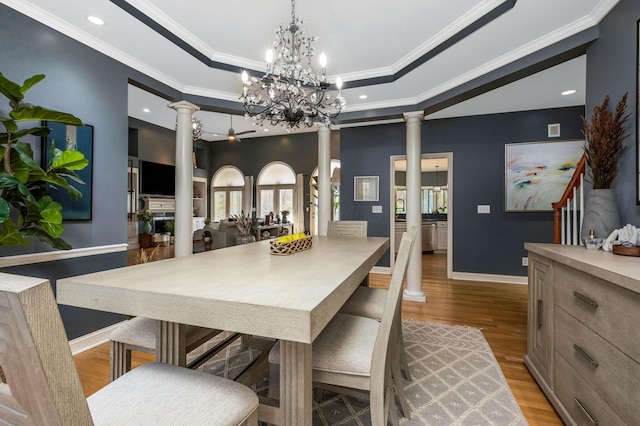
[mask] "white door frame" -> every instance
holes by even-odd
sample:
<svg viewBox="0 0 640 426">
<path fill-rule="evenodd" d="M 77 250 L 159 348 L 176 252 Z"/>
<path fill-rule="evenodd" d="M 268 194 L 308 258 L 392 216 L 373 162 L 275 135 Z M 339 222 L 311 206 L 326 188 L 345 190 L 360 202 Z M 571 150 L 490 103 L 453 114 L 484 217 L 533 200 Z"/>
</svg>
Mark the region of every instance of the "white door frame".
<svg viewBox="0 0 640 426">
<path fill-rule="evenodd" d="M 439 159 L 446 158 L 448 162 L 447 183 L 448 196 L 447 217 L 447 240 L 448 245 L 447 250 L 447 278 L 451 280 L 452 276 L 453 242 L 452 238 L 453 232 L 453 220 L 452 222 L 453 213 L 453 152 L 443 152 L 441 153 L 435 153 L 421 154 L 421 159 Z M 395 260 L 394 250 L 395 244 L 395 160 L 406 160 L 406 155 L 390 156 L 390 191 L 389 195 L 390 217 L 390 269 L 393 271 Z"/>
</svg>

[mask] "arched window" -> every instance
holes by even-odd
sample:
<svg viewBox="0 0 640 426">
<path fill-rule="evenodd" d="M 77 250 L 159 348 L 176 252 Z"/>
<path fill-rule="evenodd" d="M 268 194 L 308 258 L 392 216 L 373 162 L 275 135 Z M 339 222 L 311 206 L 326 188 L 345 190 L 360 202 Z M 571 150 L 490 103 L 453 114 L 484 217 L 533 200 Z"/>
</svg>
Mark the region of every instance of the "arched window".
<svg viewBox="0 0 640 426">
<path fill-rule="evenodd" d="M 217 222 L 230 217 L 231 215 L 240 214 L 242 210 L 245 185 L 243 173 L 237 168 L 233 166 L 222 166 L 214 175 L 212 181 L 212 210 L 212 221 Z"/>
<path fill-rule="evenodd" d="M 273 162 L 268 164 L 263 168 L 258 176 L 257 183 L 257 213 L 258 217 L 264 217 L 271 212 L 280 216 L 282 210 L 287 210 L 291 213 L 289 218 L 291 222 L 295 222 L 296 208 L 295 196 L 296 180 L 296 176 L 294 171 L 288 164 L 281 162 Z"/>
</svg>

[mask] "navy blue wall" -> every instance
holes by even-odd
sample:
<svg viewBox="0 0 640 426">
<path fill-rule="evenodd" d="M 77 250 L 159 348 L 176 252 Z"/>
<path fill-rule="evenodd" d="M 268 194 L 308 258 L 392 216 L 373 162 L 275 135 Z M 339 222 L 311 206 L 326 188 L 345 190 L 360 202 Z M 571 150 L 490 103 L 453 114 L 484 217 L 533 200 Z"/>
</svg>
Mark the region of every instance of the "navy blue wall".
<svg viewBox="0 0 640 426">
<path fill-rule="evenodd" d="M 510 143 L 547 141 L 547 124 L 561 123 L 562 139 L 582 139 L 580 115 L 584 113 L 584 107 L 566 108 L 424 121 L 422 125 L 422 153 L 453 152 L 453 254 L 453 271 L 506 275 L 526 275 L 527 271 L 521 264 L 521 257 L 526 255 L 523 242 L 553 242 L 553 213 L 505 213 L 503 201 L 504 191 L 504 145 Z M 389 236 L 390 210 L 390 155 L 406 155 L 406 125 L 400 124 L 341 129 L 341 181 L 341 219 L 369 220 L 368 231 L 370 236 Z M 380 202 L 353 202 L 353 176 L 380 176 Z M 491 214 L 479 216 L 476 212 L 478 203 L 491 205 Z M 382 205 L 383 214 L 371 214 L 371 205 Z"/>
<path fill-rule="evenodd" d="M 76 248 L 126 243 L 127 97 L 127 79 L 131 72 L 123 65 L 5 6 L 0 4 L 0 39 L 3 47 L 0 51 L 1 72 L 8 78 L 20 83 L 32 75 L 43 73 L 47 78 L 27 93 L 27 102 L 71 113 L 94 126 L 93 165 L 93 219 L 89 222 L 65 222 L 63 238 Z M 116 255 L 104 255 L 11 268 L 3 268 L 2 272 L 10 272 L 49 278 L 54 284 L 57 278 L 126 265 L 126 252 Z M 119 316 L 89 311 L 80 312 L 62 307 L 64 321 L 69 337 L 74 338 L 118 321 Z M 36 243 L 26 248 L 0 246 L 0 256 L 49 250 L 48 246 Z M 40 141 L 31 140 L 38 162 L 40 155 Z M 7 113 L 8 105 L 3 102 L 0 106 L 0 111 Z"/>
<path fill-rule="evenodd" d="M 637 98 L 636 73 L 638 66 L 637 22 L 640 18 L 640 2 L 636 0 L 621 0 L 618 4 L 600 24 L 600 36 L 587 50 L 587 95 L 586 110 L 589 117 L 593 107 L 602 103 L 606 95 L 609 95 L 614 106 L 623 95 L 628 92 L 628 111 L 631 115 L 629 122 L 630 137 L 624 143 L 626 149 L 619 163 L 619 173 L 613 185 L 617 195 L 622 225 L 629 223 L 640 227 L 640 206 L 636 205 L 638 189 L 636 185 L 638 161 L 637 139 Z"/>
</svg>

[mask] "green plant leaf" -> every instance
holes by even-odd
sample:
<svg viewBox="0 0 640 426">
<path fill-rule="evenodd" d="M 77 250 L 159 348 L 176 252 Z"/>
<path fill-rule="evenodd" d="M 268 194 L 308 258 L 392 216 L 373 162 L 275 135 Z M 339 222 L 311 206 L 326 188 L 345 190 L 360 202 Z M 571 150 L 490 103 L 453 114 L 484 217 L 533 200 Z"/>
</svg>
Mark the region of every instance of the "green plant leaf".
<svg viewBox="0 0 640 426">
<path fill-rule="evenodd" d="M 82 152 L 74 150 L 64 150 L 61 154 L 52 165 L 52 169 L 59 169 L 82 170 L 87 166 L 89 162 L 84 156 Z"/>
<path fill-rule="evenodd" d="M 54 238 L 56 238 L 60 236 L 64 230 L 62 226 L 62 206 L 58 203 L 52 201 L 51 197 L 42 197 L 39 203 L 41 218 L 37 223 L 47 234 Z"/>
<path fill-rule="evenodd" d="M 29 106 L 31 107 L 21 106 L 21 108 L 10 111 L 10 117 L 17 121 L 52 121 L 64 124 L 78 126 L 82 126 L 82 121 L 78 118 L 71 114 L 48 109 L 38 106 Z"/>
<path fill-rule="evenodd" d="M 59 171 L 56 173 L 60 176 L 71 179 L 72 180 L 77 183 L 81 184 L 85 184 L 85 182 L 75 173 L 71 170 L 66 170 L 66 169 L 63 171 Z"/>
<path fill-rule="evenodd" d="M 25 204 L 25 213 L 23 217 L 24 223 L 36 223 L 43 219 L 40 211 L 40 207 L 35 200 L 27 200 Z"/>
<path fill-rule="evenodd" d="M 7 173 L 3 171 L 4 172 L 0 172 L 0 188 L 3 189 L 7 189 L 15 187 L 20 183 L 18 179 L 14 176 Z"/>
<path fill-rule="evenodd" d="M 0 73 L 0 91 L 3 95 L 9 99 L 10 103 L 18 104 L 24 97 L 20 86 L 16 83 L 8 79 Z"/>
<path fill-rule="evenodd" d="M 0 197 L 0 223 L 1 223 L 5 221 L 9 218 L 10 212 L 10 206 L 8 202 L 4 199 Z"/>
<path fill-rule="evenodd" d="M 33 237 L 44 243 L 49 245 L 54 248 L 62 250 L 68 250 L 72 248 L 72 246 L 64 240 L 60 238 L 54 238 L 49 235 L 41 229 L 37 228 L 29 228 L 22 231 L 22 235 L 26 236 Z"/>
<path fill-rule="evenodd" d="M 0 245 L 28 245 L 28 242 L 16 228 L 13 222 L 9 219 L 8 219 L 1 223 L 0 224 Z"/>
<path fill-rule="evenodd" d="M 27 135 L 33 135 L 39 137 L 46 137 L 51 131 L 51 129 L 47 127 L 32 127 L 34 128 L 24 129 L 16 131 L 12 134 L 14 139 L 20 139 Z"/>
<path fill-rule="evenodd" d="M 7 120 L 2 120 L 2 122 L 7 131 L 12 133 L 18 131 L 18 129 L 17 125 L 14 120 L 10 119 L 5 119 Z M 7 134 L 3 133 L 5 141 L 7 138 Z"/>
<path fill-rule="evenodd" d="M 37 74 L 25 80 L 20 90 L 23 95 L 32 87 L 41 81 L 45 78 L 45 74 Z"/>
</svg>

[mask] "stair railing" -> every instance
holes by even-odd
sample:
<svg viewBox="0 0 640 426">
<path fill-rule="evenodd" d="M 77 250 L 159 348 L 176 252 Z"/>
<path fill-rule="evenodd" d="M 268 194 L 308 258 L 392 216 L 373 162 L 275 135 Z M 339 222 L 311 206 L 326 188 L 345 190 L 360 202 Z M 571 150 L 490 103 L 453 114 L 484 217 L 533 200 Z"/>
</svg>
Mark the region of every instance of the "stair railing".
<svg viewBox="0 0 640 426">
<path fill-rule="evenodd" d="M 580 245 L 580 231 L 582 224 L 584 212 L 584 177 L 586 169 L 586 161 L 584 153 L 577 165 L 573 175 L 564 192 L 560 200 L 552 204 L 554 215 L 554 243 L 566 245 Z"/>
</svg>

